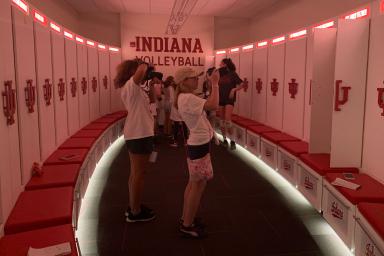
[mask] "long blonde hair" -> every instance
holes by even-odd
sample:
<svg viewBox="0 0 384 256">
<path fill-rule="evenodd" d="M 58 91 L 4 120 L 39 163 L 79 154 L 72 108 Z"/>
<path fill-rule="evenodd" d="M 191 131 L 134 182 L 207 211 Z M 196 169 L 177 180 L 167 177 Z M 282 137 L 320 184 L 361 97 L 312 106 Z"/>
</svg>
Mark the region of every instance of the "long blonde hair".
<svg viewBox="0 0 384 256">
<path fill-rule="evenodd" d="M 178 108 L 178 98 L 181 93 L 192 93 L 193 91 L 194 90 L 184 84 L 184 81 L 182 81 L 178 84 L 177 85 L 175 91 L 175 96 L 174 105 L 177 110 Z"/>
</svg>

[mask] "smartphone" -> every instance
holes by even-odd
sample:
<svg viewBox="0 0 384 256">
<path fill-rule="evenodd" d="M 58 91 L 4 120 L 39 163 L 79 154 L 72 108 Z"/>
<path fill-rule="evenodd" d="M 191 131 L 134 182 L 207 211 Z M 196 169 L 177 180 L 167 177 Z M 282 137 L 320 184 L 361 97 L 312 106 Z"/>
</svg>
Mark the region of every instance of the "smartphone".
<svg viewBox="0 0 384 256">
<path fill-rule="evenodd" d="M 351 180 L 355 179 L 354 175 L 351 173 L 343 173 L 344 178 L 350 180 Z"/>
</svg>

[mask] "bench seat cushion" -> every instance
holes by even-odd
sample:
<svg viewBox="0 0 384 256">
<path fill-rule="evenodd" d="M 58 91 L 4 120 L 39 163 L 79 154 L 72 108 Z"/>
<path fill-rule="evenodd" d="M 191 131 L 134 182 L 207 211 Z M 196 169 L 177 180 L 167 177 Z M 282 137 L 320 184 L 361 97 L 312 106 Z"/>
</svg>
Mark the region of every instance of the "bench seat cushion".
<svg viewBox="0 0 384 256">
<path fill-rule="evenodd" d="M 363 202 L 365 203 L 360 203 L 358 204 L 358 208 L 360 212 L 365 218 L 380 237 L 384 240 L 384 204 L 374 203 L 367 203 Z"/>
<path fill-rule="evenodd" d="M 287 151 L 293 155 L 297 157 L 301 154 L 309 153 L 308 152 L 308 143 L 303 141 L 283 141 L 278 143 L 279 146 Z"/>
<path fill-rule="evenodd" d="M 357 173 L 360 171 L 356 168 L 351 167 L 339 168 L 331 168 L 330 165 L 330 154 L 301 154 L 299 157 L 300 160 L 311 168 L 321 176 L 325 176 L 328 173 L 341 173 L 346 172 Z"/>
</svg>

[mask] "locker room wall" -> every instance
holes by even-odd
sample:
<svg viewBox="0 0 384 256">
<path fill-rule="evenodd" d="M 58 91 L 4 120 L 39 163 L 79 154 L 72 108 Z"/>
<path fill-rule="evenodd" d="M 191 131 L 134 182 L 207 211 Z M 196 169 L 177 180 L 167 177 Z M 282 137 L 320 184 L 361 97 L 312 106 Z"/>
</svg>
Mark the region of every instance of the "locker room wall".
<svg viewBox="0 0 384 256">
<path fill-rule="evenodd" d="M 232 46 L 237 45 L 245 44 L 250 41 L 250 23 L 251 19 L 219 17 L 214 17 L 214 48 L 216 49 L 232 47 Z"/>
</svg>

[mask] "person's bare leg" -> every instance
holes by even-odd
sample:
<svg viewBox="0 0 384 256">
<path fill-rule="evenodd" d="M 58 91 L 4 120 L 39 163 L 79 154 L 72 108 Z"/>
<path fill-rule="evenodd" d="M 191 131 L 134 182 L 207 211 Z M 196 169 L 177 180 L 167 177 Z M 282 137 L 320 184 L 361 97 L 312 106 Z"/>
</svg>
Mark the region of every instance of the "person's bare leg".
<svg viewBox="0 0 384 256">
<path fill-rule="evenodd" d="M 184 194 L 183 210 L 182 215 L 182 220 L 184 220 L 186 211 L 187 205 L 188 200 L 191 189 L 191 182 L 189 181 L 185 189 Z"/>
<path fill-rule="evenodd" d="M 230 105 L 226 105 L 224 109 L 224 119 L 226 124 L 233 122 L 232 121 L 232 115 L 234 107 L 235 106 Z M 232 127 L 226 127 L 227 132 L 232 132 Z M 228 125 L 224 125 L 226 126 Z"/>
<path fill-rule="evenodd" d="M 129 194 L 130 204 L 131 210 L 134 215 L 139 213 L 141 209 L 140 204 L 141 206 L 141 201 L 144 185 L 144 181 L 146 169 L 148 165 L 149 154 L 131 154 L 130 152 L 131 170 L 129 180 Z"/>
<path fill-rule="evenodd" d="M 186 206 L 183 225 L 187 227 L 191 226 L 195 217 L 196 214 L 199 207 L 201 198 L 207 183 L 204 179 L 199 181 L 191 181 L 190 184 L 191 188 L 188 196 Z"/>
<path fill-rule="evenodd" d="M 220 128 L 224 141 L 226 139 L 226 135 L 225 118 L 225 108 L 224 106 L 220 106 L 219 108 Z"/>
</svg>

